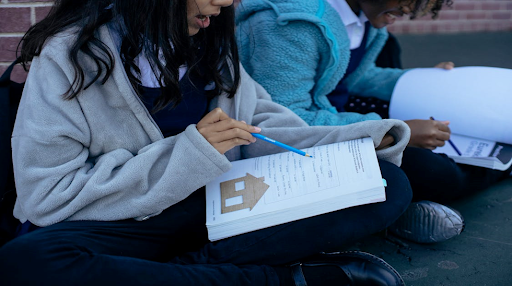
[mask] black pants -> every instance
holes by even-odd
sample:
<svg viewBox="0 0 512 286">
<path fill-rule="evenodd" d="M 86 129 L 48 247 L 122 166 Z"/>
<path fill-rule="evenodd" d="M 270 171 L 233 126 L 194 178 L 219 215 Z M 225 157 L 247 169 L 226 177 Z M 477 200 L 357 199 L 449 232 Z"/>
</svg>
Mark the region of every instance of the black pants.
<svg viewBox="0 0 512 286">
<path fill-rule="evenodd" d="M 287 264 L 322 251 L 340 251 L 347 244 L 384 229 L 400 216 L 411 202 L 411 189 L 407 178 L 401 169 L 385 161 L 380 161 L 382 174 L 388 183 L 385 202 L 354 207 L 256 231 L 211 243 L 206 238 L 204 189 L 199 190 L 183 201 L 169 208 L 159 215 L 144 221 L 127 220 L 110 222 L 88 221 L 63 222 L 36 230 L 13 240 L 0 249 L 0 285 L 7 285 L 160 285 L 279 285 L 277 275 L 271 266 Z"/>
<path fill-rule="evenodd" d="M 404 152 L 403 159 L 401 167 L 409 178 L 413 191 L 413 201 L 424 200 L 429 200 L 441 203 L 448 203 L 456 199 L 464 197 L 487 188 L 493 184 L 508 177 L 511 171 L 512 167 L 505 171 L 494 170 L 486 168 L 468 165 L 458 164 L 444 154 L 438 154 L 427 149 L 411 147 L 407 147 Z"/>
</svg>

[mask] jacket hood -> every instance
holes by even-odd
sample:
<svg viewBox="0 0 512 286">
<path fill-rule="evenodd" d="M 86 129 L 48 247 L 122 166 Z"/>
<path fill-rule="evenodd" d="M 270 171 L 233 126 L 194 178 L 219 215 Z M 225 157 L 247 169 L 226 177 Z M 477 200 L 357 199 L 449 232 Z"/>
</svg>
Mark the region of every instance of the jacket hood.
<svg viewBox="0 0 512 286">
<path fill-rule="evenodd" d="M 244 21 L 254 13 L 266 10 L 273 10 L 278 16 L 278 22 L 287 22 L 288 20 L 299 19 L 312 19 L 322 15 L 325 8 L 325 0 L 310 0 L 306 1 L 300 0 L 252 0 L 250 1 L 242 1 L 237 8 L 237 17 L 236 15 L 237 22 Z"/>
</svg>

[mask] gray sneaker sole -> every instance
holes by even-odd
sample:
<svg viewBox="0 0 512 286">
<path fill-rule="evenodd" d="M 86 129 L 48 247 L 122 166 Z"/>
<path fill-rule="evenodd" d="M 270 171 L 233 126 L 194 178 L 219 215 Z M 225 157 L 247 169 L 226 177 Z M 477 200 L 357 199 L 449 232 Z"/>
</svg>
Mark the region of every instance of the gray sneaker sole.
<svg viewBox="0 0 512 286">
<path fill-rule="evenodd" d="M 464 230 L 464 220 L 461 214 L 457 211 L 451 208 L 434 202 L 427 201 L 413 202 L 400 218 L 389 227 L 389 231 L 398 236 L 418 243 L 433 243 L 445 241 L 458 235 Z"/>
</svg>

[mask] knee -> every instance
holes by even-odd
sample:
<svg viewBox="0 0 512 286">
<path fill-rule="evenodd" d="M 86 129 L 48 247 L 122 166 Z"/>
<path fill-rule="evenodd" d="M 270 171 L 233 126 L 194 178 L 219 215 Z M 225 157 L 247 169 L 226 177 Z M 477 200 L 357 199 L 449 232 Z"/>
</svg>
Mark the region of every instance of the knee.
<svg viewBox="0 0 512 286">
<path fill-rule="evenodd" d="M 13 240 L 4 245 L 0 250 L 0 269 L 2 269 L 3 273 L 0 277 L 0 284 L 5 285 L 23 285 L 30 281 L 23 280 L 28 276 L 32 276 L 31 265 L 33 263 L 37 264 L 36 260 L 38 255 L 33 255 L 37 252 L 38 246 L 37 248 L 38 240 L 32 240 L 29 235 L 24 235 Z M 25 274 L 30 273 L 30 275 Z"/>
<path fill-rule="evenodd" d="M 5 245 L 0 250 L 0 268 L 4 272 L 0 277 L 0 285 L 35 285 L 40 284 L 44 281 L 51 281 L 51 277 L 56 277 L 59 268 L 53 263 L 52 253 L 56 256 L 51 245 L 63 245 L 60 243 L 56 243 L 50 236 L 46 239 L 42 236 L 38 236 L 37 231 L 32 233 L 26 234 L 11 241 Z"/>
<path fill-rule="evenodd" d="M 381 169 L 382 174 L 387 183 L 386 190 L 386 202 L 391 208 L 395 210 L 401 214 L 407 208 L 410 203 L 412 199 L 412 189 L 410 184 L 408 178 L 402 169 L 393 164 L 386 161 L 379 161 Z"/>
</svg>

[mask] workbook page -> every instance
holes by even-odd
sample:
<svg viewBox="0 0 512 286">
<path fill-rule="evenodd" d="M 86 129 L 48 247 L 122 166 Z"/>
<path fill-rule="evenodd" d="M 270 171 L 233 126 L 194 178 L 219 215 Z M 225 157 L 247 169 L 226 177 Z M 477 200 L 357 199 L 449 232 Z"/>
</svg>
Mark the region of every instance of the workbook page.
<svg viewBox="0 0 512 286">
<path fill-rule="evenodd" d="M 371 138 L 360 139 L 305 149 L 313 158 L 305 157 L 292 152 L 288 152 L 233 162 L 232 169 L 207 185 L 207 223 L 227 221 L 237 218 L 285 209 L 328 199 L 337 196 L 375 188 L 383 185 L 382 178 Z M 251 188 L 268 188 L 262 192 L 261 198 L 256 198 L 252 204 L 243 201 L 244 195 L 237 196 L 237 192 L 242 193 Z M 223 184 L 229 184 L 233 180 L 238 180 L 230 186 L 235 189 L 230 198 L 224 198 L 226 205 L 222 205 L 221 189 Z M 245 207 L 235 211 L 222 211 L 233 205 L 243 205 L 245 202 Z"/>
</svg>

